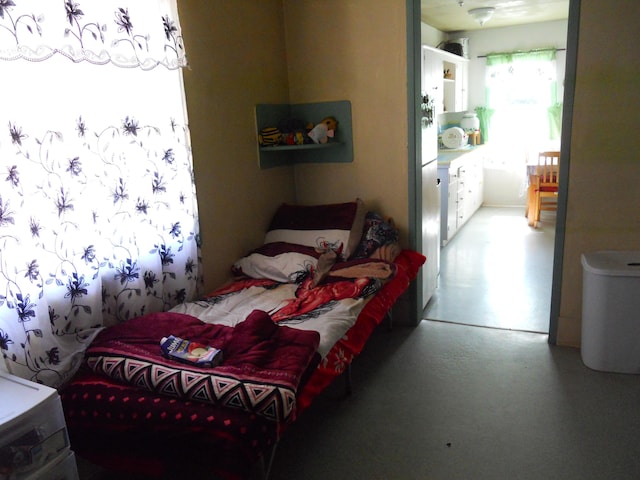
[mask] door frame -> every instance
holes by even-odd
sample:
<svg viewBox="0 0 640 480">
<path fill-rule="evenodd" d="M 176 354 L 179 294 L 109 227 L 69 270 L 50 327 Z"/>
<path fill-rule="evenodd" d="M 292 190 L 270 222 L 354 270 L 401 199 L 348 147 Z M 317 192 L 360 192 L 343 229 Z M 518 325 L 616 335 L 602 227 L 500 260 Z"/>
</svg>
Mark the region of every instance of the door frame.
<svg viewBox="0 0 640 480">
<path fill-rule="evenodd" d="M 417 251 L 421 251 L 422 241 L 421 209 L 422 205 L 422 143 L 419 117 L 420 113 L 421 67 L 421 9 L 420 0 L 406 0 L 407 65 L 408 153 L 408 231 L 409 248 Z M 423 287 L 422 276 L 418 275 L 409 288 L 410 310 L 417 326 L 422 320 L 423 306 L 422 291 Z"/>
<path fill-rule="evenodd" d="M 557 344 L 561 300 L 562 275 L 566 226 L 567 200 L 568 194 L 572 123 L 576 77 L 579 30 L 580 0 L 570 0 L 569 9 L 561 140 L 561 157 L 559 191 L 556 221 L 550 314 L 549 320 L 548 343 Z M 420 75 L 421 31 L 420 0 L 406 0 L 407 44 L 407 79 L 408 145 L 408 200 L 409 248 L 419 251 L 422 241 L 421 214 L 422 197 L 421 152 L 421 141 L 419 117 L 421 80 Z M 422 279 L 418 276 L 410 292 L 412 309 L 416 314 L 416 324 L 422 320 Z"/>
<path fill-rule="evenodd" d="M 569 168 L 571 153 L 572 122 L 576 82 L 580 11 L 580 0 L 570 0 L 569 9 L 564 90 L 561 141 L 560 171 L 555 240 L 550 318 L 548 342 L 555 345 L 557 341 L 561 302 L 562 273 L 563 267 L 569 180 Z"/>
</svg>

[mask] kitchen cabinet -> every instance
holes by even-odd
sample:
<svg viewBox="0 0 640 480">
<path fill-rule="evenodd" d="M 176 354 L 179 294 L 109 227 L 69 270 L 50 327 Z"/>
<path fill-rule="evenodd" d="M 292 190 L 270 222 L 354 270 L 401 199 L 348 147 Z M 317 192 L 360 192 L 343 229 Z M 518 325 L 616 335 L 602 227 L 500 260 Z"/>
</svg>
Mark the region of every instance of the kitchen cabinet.
<svg viewBox="0 0 640 480">
<path fill-rule="evenodd" d="M 448 72 L 449 78 L 443 78 L 443 89 L 444 107 L 446 111 L 466 111 L 468 107 L 468 60 L 453 54 L 447 54 L 451 56 L 443 59 L 443 71 Z"/>
<path fill-rule="evenodd" d="M 482 205 L 484 196 L 484 180 L 483 167 L 486 150 L 480 146 L 454 151 L 441 151 L 438 157 L 438 178 L 440 182 L 441 198 L 441 245 L 444 247 Z"/>
<path fill-rule="evenodd" d="M 468 110 L 468 66 L 469 60 L 454 54 L 438 49 L 423 45 L 422 49 L 423 59 L 423 84 L 428 79 L 434 77 L 433 83 L 436 95 L 436 114 L 445 112 L 464 111 Z"/>
</svg>

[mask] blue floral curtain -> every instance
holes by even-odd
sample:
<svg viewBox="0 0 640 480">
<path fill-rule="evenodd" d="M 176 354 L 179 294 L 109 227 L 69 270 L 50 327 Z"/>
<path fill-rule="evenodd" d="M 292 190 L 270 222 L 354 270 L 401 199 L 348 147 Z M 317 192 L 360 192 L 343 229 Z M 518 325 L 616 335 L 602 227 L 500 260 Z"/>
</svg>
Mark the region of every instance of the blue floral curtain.
<svg viewBox="0 0 640 480">
<path fill-rule="evenodd" d="M 69 1 L 37 0 L 0 0 L 0 74 L 3 79 L 3 96 L 0 113 L 0 346 L 7 370 L 17 375 L 58 388 L 77 371 L 85 349 L 101 328 L 150 312 L 164 310 L 196 296 L 199 277 L 198 218 L 181 69 L 186 63 L 175 0 L 138 0 L 131 2 L 104 0 Z"/>
<path fill-rule="evenodd" d="M 57 55 L 64 56 L 76 63 L 84 61 L 98 65 L 111 63 L 120 67 L 139 68 L 149 70 L 161 65 L 171 69 L 186 66 L 186 58 L 178 21 L 176 0 L 101 1 L 91 0 L 80 2 L 69 0 L 0 0 L 0 59 L 7 60 L 25 59 L 31 61 L 42 61 Z"/>
</svg>

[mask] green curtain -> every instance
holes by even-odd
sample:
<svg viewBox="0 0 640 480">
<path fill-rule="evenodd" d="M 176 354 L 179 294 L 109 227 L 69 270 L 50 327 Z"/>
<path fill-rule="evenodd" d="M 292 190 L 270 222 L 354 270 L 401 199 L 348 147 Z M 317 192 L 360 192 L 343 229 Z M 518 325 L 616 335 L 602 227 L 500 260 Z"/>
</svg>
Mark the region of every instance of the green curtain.
<svg viewBox="0 0 640 480">
<path fill-rule="evenodd" d="M 479 120 L 480 126 L 480 132 L 482 132 L 481 143 L 483 144 L 488 142 L 490 133 L 490 121 L 493 114 L 495 110 L 484 107 L 476 107 L 475 111 Z"/>
<path fill-rule="evenodd" d="M 486 55 L 486 63 L 487 67 L 531 61 L 552 61 L 556 59 L 556 48 L 546 48 L 527 51 L 521 51 L 498 53 L 491 53 Z M 548 114 L 550 139 L 555 139 L 559 138 L 561 129 L 561 120 L 562 104 L 557 103 L 557 82 L 552 82 L 549 93 L 552 106 L 548 108 Z M 491 127 L 490 120 L 495 110 L 485 107 L 479 107 L 475 109 L 480 122 L 483 144 L 489 140 Z M 487 87 L 486 94 L 486 104 L 491 106 L 491 89 Z"/>
<path fill-rule="evenodd" d="M 536 49 L 538 50 L 496 53 L 487 54 L 486 58 L 487 66 L 498 65 L 508 63 L 514 63 L 520 61 L 531 61 L 535 60 L 542 61 L 548 61 L 555 60 L 556 56 L 556 49 Z"/>
<path fill-rule="evenodd" d="M 550 139 L 555 140 L 560 138 L 561 129 L 562 121 L 562 103 L 556 103 L 548 108 L 549 132 Z"/>
</svg>

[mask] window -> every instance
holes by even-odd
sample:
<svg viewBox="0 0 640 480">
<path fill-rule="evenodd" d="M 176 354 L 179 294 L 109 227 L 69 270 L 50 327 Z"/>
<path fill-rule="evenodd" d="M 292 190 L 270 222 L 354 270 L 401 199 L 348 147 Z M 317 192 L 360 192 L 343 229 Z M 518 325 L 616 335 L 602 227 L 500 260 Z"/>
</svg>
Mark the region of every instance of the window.
<svg viewBox="0 0 640 480">
<path fill-rule="evenodd" d="M 522 166 L 522 157 L 513 153 L 522 151 L 533 152 L 559 147 L 561 107 L 557 100 L 557 92 L 555 50 L 540 50 L 538 51 L 487 55 L 486 81 L 487 89 L 487 111 L 491 112 L 489 136 L 492 143 L 504 152 L 509 151 L 517 164 Z"/>
<path fill-rule="evenodd" d="M 36 0 L 21 3 L 17 0 L 0 2 L 0 74 L 4 80 L 0 127 L 0 350 L 10 373 L 55 387 L 65 382 L 78 368 L 85 348 L 101 328 L 148 312 L 164 310 L 196 294 L 198 275 L 198 221 L 189 135 L 180 67 L 186 65 L 175 0 L 137 0 L 125 8 L 111 0 L 64 1 Z"/>
</svg>

